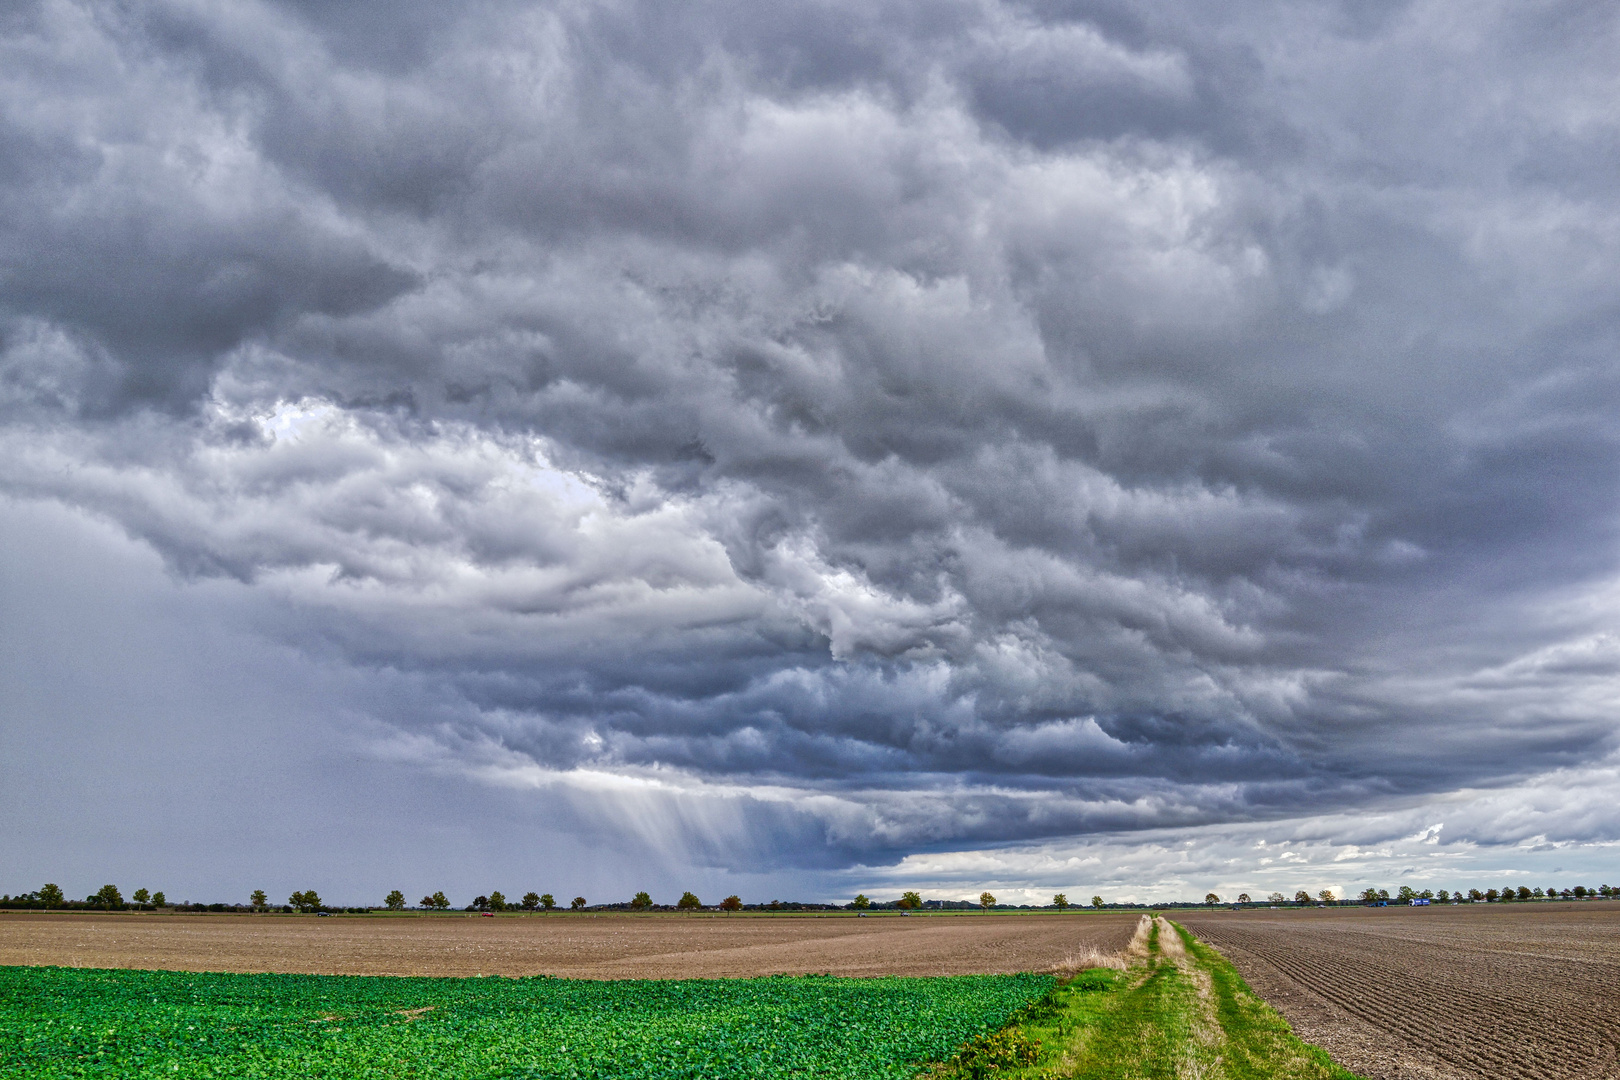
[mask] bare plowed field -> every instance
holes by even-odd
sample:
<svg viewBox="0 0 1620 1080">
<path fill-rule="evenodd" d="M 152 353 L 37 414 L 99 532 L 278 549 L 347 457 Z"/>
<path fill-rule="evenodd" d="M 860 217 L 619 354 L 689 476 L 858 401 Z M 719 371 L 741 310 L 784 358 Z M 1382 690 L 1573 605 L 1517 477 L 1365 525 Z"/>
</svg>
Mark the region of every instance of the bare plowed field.
<svg viewBox="0 0 1620 1080">
<path fill-rule="evenodd" d="M 1620 903 L 1576 903 L 1196 913 L 1179 920 L 1228 957 L 1253 988 L 1280 1010 L 1304 1039 L 1326 1048 L 1343 1066 L 1375 1080 L 1528 1076 L 1553 1080 L 1620 1077 Z"/>
<path fill-rule="evenodd" d="M 472 916 L 343 916 L 0 913 L 0 964 L 245 972 L 429 975 L 549 975 L 590 978 L 688 978 L 820 973 L 854 976 L 988 974 L 1043 970 L 1090 948 L 1112 953 L 1126 946 L 1138 917 L 1123 913 L 1014 915 L 826 917 L 535 915 L 483 918 Z"/>
</svg>

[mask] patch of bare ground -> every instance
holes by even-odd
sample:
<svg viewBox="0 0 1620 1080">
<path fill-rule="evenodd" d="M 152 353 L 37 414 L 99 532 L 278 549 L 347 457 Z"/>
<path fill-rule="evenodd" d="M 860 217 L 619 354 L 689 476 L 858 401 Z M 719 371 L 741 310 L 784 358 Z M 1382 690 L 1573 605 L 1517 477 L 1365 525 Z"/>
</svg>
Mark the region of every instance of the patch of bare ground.
<svg viewBox="0 0 1620 1080">
<path fill-rule="evenodd" d="M 484 918 L 468 915 L 339 916 L 0 912 L 0 964 L 207 971 L 421 975 L 548 975 L 585 978 L 696 978 L 818 973 L 852 976 L 1002 973 L 1051 970 L 1067 957 L 1116 954 L 1129 944 L 1139 918 L 1129 913 L 874 916 L 622 915 L 555 913 Z"/>
<path fill-rule="evenodd" d="M 1125 971 L 1134 963 L 1146 960 L 1149 951 L 1147 943 L 1155 922 L 1151 916 L 1141 915 L 1128 941 L 1121 947 L 1108 948 L 1095 943 L 1089 944 L 1081 950 L 1068 955 L 1045 970 L 1062 978 L 1070 978 L 1083 971 L 1095 968 L 1106 968 Z"/>
<path fill-rule="evenodd" d="M 1532 1076 L 1554 1080 L 1620 1078 L 1620 903 L 1578 903 L 1190 912 L 1179 921 L 1224 954 L 1254 990 L 1279 1010 L 1302 1038 L 1325 1049 L 1343 1066 L 1373 1080 L 1455 1080 L 1487 1076 Z"/>
</svg>

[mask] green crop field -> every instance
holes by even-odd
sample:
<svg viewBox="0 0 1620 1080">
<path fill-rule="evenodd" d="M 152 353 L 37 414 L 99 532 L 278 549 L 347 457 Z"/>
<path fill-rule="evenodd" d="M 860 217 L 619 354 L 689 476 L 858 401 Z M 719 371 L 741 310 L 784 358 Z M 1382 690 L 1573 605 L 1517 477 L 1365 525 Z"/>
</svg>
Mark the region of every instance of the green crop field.
<svg viewBox="0 0 1620 1080">
<path fill-rule="evenodd" d="M 1040 975 L 857 979 L 818 976 L 723 980 L 601 982 L 544 978 L 421 978 L 215 974 L 0 966 L 0 1075 L 8 1077 L 202 1078 L 496 1078 L 705 1078 L 909 1078 L 924 1063 L 950 1057 L 965 1041 L 1000 1026 L 1014 1013 L 1046 994 L 1054 980 Z"/>
</svg>

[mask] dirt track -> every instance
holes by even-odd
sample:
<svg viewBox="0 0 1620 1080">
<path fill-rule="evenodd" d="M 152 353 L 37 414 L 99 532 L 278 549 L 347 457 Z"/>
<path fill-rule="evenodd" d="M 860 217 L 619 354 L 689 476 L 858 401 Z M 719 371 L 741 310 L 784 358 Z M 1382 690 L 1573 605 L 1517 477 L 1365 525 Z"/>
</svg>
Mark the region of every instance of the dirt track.
<svg viewBox="0 0 1620 1080">
<path fill-rule="evenodd" d="M 1620 903 L 1597 901 L 1586 903 L 1470 905 L 1451 907 L 1189 913 L 1177 919 L 1228 957 L 1254 989 L 1282 1012 L 1301 1037 L 1325 1048 L 1344 1066 L 1373 1080 L 1454 1080 L 1490 1076 L 1532 1076 L 1549 1080 L 1620 1077 Z"/>
<path fill-rule="evenodd" d="M 551 975 L 592 978 L 668 978 L 820 973 L 857 976 L 1004 973 L 1045 969 L 1088 947 L 1115 952 L 1128 942 L 1138 916 L 1126 913 L 936 916 L 638 916 L 590 915 L 330 917 L 270 915 L 78 914 L 0 912 L 0 964 L 255 972 L 432 975 Z"/>
</svg>

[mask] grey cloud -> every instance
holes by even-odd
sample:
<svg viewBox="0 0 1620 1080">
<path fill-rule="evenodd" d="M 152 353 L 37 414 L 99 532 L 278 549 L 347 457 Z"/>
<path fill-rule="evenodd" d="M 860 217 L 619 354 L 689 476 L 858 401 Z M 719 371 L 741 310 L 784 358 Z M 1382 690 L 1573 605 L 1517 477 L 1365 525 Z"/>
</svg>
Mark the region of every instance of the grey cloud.
<svg viewBox="0 0 1620 1080">
<path fill-rule="evenodd" d="M 40 319 L 104 352 L 74 404 L 90 413 L 141 406 L 184 409 L 205 393 L 226 352 L 296 316 L 348 314 L 371 307 L 406 288 L 415 276 L 327 211 L 328 196 L 286 183 L 242 130 L 244 102 L 221 110 L 176 59 L 143 47 L 119 13 L 45 4 L 4 46 L 8 73 L 6 137 L 32 167 L 8 184 L 0 200 L 0 269 L 12 338 Z"/>
<path fill-rule="evenodd" d="M 691 789 L 648 797 L 692 816 L 693 859 L 716 861 L 728 843 L 821 867 L 936 845 L 1265 819 L 1516 782 L 1613 752 L 1605 608 L 1614 568 L 1616 206 L 1594 179 L 1613 159 L 1603 24 L 1488 15 L 1465 37 L 1437 5 L 1303 9 L 944 4 L 835 6 L 484 5 L 459 15 L 251 4 L 114 13 L 40 6 L 8 44 L 0 203 L 0 487 L 103 515 L 158 551 L 183 582 L 239 581 L 255 632 L 327 662 L 409 681 L 366 707 L 429 767 L 471 776 L 677 773 Z"/>
</svg>

